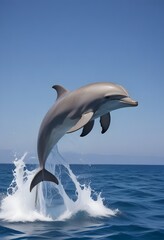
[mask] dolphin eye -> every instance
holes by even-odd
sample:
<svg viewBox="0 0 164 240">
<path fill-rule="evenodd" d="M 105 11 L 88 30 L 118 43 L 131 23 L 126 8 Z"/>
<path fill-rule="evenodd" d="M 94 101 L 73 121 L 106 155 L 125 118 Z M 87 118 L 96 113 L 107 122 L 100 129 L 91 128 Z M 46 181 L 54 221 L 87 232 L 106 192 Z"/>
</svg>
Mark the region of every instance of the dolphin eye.
<svg viewBox="0 0 164 240">
<path fill-rule="evenodd" d="M 105 99 L 109 99 L 110 101 L 111 97 L 112 96 L 105 96 Z"/>
<path fill-rule="evenodd" d="M 119 98 L 116 96 L 105 96 L 105 99 L 112 100 L 117 100 Z"/>
<path fill-rule="evenodd" d="M 105 96 L 105 99 L 112 100 L 119 100 L 125 96 L 119 95 L 114 95 L 112 96 Z"/>
</svg>

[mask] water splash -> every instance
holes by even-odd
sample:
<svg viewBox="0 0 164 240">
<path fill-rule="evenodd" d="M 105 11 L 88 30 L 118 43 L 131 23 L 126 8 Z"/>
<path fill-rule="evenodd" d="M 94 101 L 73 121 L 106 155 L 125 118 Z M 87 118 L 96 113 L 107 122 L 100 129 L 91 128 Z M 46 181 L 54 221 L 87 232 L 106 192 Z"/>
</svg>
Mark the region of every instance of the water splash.
<svg viewBox="0 0 164 240">
<path fill-rule="evenodd" d="M 103 217 L 112 216 L 116 214 L 117 210 L 114 211 L 104 206 L 103 199 L 99 193 L 95 200 L 92 196 L 93 191 L 89 184 L 88 186 L 84 184 L 82 185 L 78 182 L 77 178 L 70 168 L 70 166 L 65 163 L 64 158 L 63 160 L 56 149 L 54 154 L 54 151 L 52 157 L 53 159 L 55 154 L 60 158 L 60 165 L 56 165 L 52 164 L 49 165 L 49 170 L 53 173 L 58 176 L 59 182 L 58 186 L 51 183 L 41 183 L 35 188 L 30 192 L 29 190 L 31 181 L 37 170 L 28 171 L 24 161 L 27 154 L 26 153 L 19 159 L 15 159 L 14 162 L 15 168 L 13 172 L 13 179 L 7 191 L 7 196 L 2 200 L 1 205 L 0 214 L 0 218 L 6 221 L 15 222 L 21 221 L 22 222 L 31 221 L 29 222 L 38 221 L 63 221 L 70 218 L 80 212 L 84 212 L 93 217 Z M 75 191 L 75 200 L 72 199 L 66 191 L 62 182 L 62 171 L 64 171 L 70 179 L 74 185 Z M 57 159 L 57 156 L 54 158 Z"/>
<path fill-rule="evenodd" d="M 29 192 L 30 183 L 36 171 L 37 170 L 29 171 L 28 171 L 25 165 L 24 160 L 27 154 L 26 152 L 20 159 L 15 158 L 14 162 L 15 168 L 13 172 L 13 179 L 8 189 L 7 190 L 7 196 L 2 200 L 1 205 L 0 218 L 11 222 L 20 221 L 24 222 L 25 221 L 33 221 L 40 220 L 47 221 L 52 219 L 45 215 L 45 203 L 42 190 L 42 185 L 38 186 L 38 190 L 39 194 L 37 208 L 35 203 L 36 201 L 36 187 L 32 193 Z"/>
</svg>

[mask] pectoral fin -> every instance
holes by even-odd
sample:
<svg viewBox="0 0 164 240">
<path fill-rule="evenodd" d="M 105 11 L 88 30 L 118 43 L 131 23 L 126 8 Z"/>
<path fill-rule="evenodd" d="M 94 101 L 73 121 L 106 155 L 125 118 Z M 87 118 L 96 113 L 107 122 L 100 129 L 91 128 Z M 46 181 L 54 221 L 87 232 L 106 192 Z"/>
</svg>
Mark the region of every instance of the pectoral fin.
<svg viewBox="0 0 164 240">
<path fill-rule="evenodd" d="M 100 122 L 102 129 L 101 133 L 104 134 L 108 129 L 110 125 L 111 119 L 110 113 L 108 113 L 100 117 Z"/>
<path fill-rule="evenodd" d="M 88 122 L 84 127 L 82 132 L 80 136 L 83 137 L 90 133 L 90 132 L 92 129 L 94 125 L 94 120 L 92 120 Z"/>
<path fill-rule="evenodd" d="M 76 125 L 71 128 L 71 129 L 66 132 L 69 133 L 70 133 L 78 130 L 83 127 L 85 126 L 83 125 L 86 125 L 91 119 L 93 115 L 93 112 L 88 112 L 90 113 L 83 114 L 81 118 L 77 123 Z"/>
</svg>

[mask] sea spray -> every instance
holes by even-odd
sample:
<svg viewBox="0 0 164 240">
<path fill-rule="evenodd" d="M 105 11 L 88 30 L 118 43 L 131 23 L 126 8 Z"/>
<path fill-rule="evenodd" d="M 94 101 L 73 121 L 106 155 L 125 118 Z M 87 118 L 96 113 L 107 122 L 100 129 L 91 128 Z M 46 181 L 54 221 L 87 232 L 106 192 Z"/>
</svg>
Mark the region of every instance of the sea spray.
<svg viewBox="0 0 164 240">
<path fill-rule="evenodd" d="M 15 159 L 14 162 L 15 168 L 13 172 L 13 179 L 7 191 L 7 196 L 3 199 L 1 203 L 0 218 L 6 221 L 15 222 L 20 221 L 24 222 L 31 221 L 29 222 L 38 221 L 63 221 L 70 218 L 80 212 L 84 212 L 93 217 L 105 217 L 115 215 L 117 212 L 117 210 L 112 210 L 104 206 L 103 199 L 100 193 L 96 194 L 96 198 L 93 198 L 93 191 L 90 185 L 85 184 L 81 185 L 77 179 L 76 175 L 73 172 L 70 167 L 65 161 L 59 153 L 57 148 L 55 148 L 50 157 L 47 166 L 50 171 L 58 177 L 59 181 L 59 186 L 52 183 L 46 182 L 38 184 L 31 192 L 29 190 L 31 181 L 33 177 L 38 169 L 28 171 L 24 161 L 27 154 L 25 154 L 19 159 Z M 66 183 L 64 183 L 63 178 L 64 174 L 65 174 L 74 187 L 74 194 L 68 194 L 67 187 Z M 54 164 L 54 160 L 58 164 Z"/>
<path fill-rule="evenodd" d="M 16 222 L 20 221 L 24 222 L 28 221 L 33 222 L 31 221 L 41 220 L 45 221 L 52 220 L 52 219 L 45 215 L 45 201 L 43 195 L 42 188 L 42 184 L 36 188 L 34 190 L 31 194 L 29 190 L 29 189 L 31 181 L 33 177 L 36 172 L 36 170 L 30 171 L 28 171 L 25 165 L 24 160 L 27 154 L 26 153 L 19 159 L 15 158 L 14 162 L 15 168 L 13 172 L 13 179 L 8 189 L 7 190 L 7 196 L 2 200 L 1 205 L 0 218 L 10 222 Z M 36 200 L 36 197 L 37 196 L 36 192 L 38 189 L 38 195 L 39 195 Z"/>
<path fill-rule="evenodd" d="M 114 211 L 104 206 L 103 201 L 101 194 L 98 194 L 96 199 L 95 201 L 92 197 L 92 190 L 89 184 L 87 187 L 84 183 L 84 185 L 80 185 L 80 184 L 77 180 L 76 176 L 73 173 L 69 166 L 67 166 L 67 169 L 69 173 L 71 179 L 74 183 L 76 187 L 77 200 L 75 201 L 74 201 L 70 198 L 69 198 L 64 189 L 62 183 L 59 187 L 59 192 L 62 197 L 63 197 L 64 203 L 66 209 L 58 218 L 58 220 L 63 220 L 67 219 L 71 217 L 79 212 L 84 212 L 88 213 L 91 217 L 105 217 L 113 215 L 115 215 L 116 211 Z"/>
</svg>

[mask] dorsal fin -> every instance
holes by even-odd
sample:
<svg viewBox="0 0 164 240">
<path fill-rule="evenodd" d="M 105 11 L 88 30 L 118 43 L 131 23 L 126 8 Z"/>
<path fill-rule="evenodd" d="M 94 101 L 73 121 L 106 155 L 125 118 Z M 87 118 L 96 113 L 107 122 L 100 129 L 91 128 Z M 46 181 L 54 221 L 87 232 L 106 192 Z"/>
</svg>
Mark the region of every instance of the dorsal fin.
<svg viewBox="0 0 164 240">
<path fill-rule="evenodd" d="M 61 97 L 63 95 L 69 92 L 67 91 L 69 90 L 67 90 L 63 87 L 59 85 L 55 85 L 51 87 L 56 90 L 57 94 L 57 99 Z"/>
</svg>

